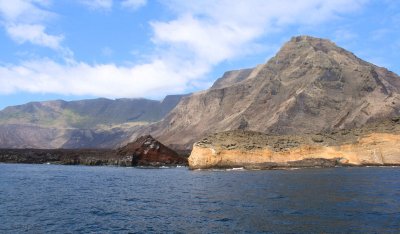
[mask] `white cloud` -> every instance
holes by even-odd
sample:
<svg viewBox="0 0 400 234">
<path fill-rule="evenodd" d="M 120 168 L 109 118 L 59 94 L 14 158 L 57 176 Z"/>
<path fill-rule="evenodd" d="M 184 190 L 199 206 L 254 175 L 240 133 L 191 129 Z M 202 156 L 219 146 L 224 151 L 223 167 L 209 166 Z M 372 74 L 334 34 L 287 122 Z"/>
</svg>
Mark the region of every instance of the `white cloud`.
<svg viewBox="0 0 400 234">
<path fill-rule="evenodd" d="M 67 65 L 62 65 L 50 60 L 42 60 L 38 61 L 31 61 L 25 62 L 19 65 L 9 65 L 0 67 L 0 93 L 14 93 L 20 91 L 25 91 L 35 93 L 53 93 L 69 95 L 90 95 L 108 97 L 123 97 L 162 96 L 164 92 L 179 93 L 184 91 L 187 80 L 182 77 L 198 76 L 202 71 L 191 70 L 191 68 L 177 70 L 161 60 L 155 60 L 151 63 L 130 67 L 121 67 L 113 64 L 95 65 L 89 65 L 85 63 L 78 63 Z"/>
<path fill-rule="evenodd" d="M 181 0 L 169 0 L 169 6 L 178 13 L 177 19 L 166 22 L 152 22 L 155 33 L 153 40 L 159 44 L 164 44 L 170 47 L 183 48 L 193 54 L 199 59 L 212 65 L 218 64 L 219 62 L 252 52 L 248 49 L 255 40 L 273 31 L 277 28 L 283 28 L 289 25 L 314 25 L 338 18 L 340 14 L 351 12 L 360 8 L 365 1 L 361 0 L 337 0 L 333 1 L 315 0 L 282 0 L 278 1 L 272 0 L 239 0 L 235 1 L 227 0 L 213 1 L 215 0 L 205 0 L 196 2 Z"/>
<path fill-rule="evenodd" d="M 57 50 L 61 48 L 60 44 L 63 39 L 63 36 L 56 36 L 50 35 L 45 32 L 45 28 L 43 25 L 33 24 L 10 24 L 6 26 L 6 30 L 10 37 L 17 42 L 23 44 L 21 43 L 29 42 L 33 44 L 48 47 Z"/>
<path fill-rule="evenodd" d="M 361 0 L 253 0 L 222 0 L 218 1 L 212 0 L 193 1 L 181 0 L 170 0 L 167 7 L 177 15 L 174 19 L 169 21 L 155 21 L 150 24 L 154 33 L 152 39 L 155 47 L 154 54 L 150 55 L 148 62 L 135 65 L 118 66 L 113 64 L 105 64 L 91 65 L 83 62 L 73 61 L 63 64 L 48 60 L 29 61 L 18 64 L 13 64 L 0 66 L 0 93 L 12 93 L 23 91 L 38 93 L 50 93 L 80 95 L 90 95 L 108 97 L 159 97 L 169 93 L 181 93 L 197 85 L 205 84 L 203 78 L 215 66 L 224 61 L 236 58 L 251 53 L 257 53 L 257 40 L 273 32 L 278 28 L 283 30 L 289 26 L 316 25 L 339 18 L 344 14 L 360 9 L 365 1 Z"/>
<path fill-rule="evenodd" d="M 91 9 L 94 10 L 111 10 L 111 9 L 113 5 L 113 0 L 79 0 L 80 3 L 85 5 Z"/>
<path fill-rule="evenodd" d="M 0 15 L 5 21 L 10 22 L 33 23 L 31 22 L 37 23 L 45 20 L 55 15 L 48 11 L 43 9 L 43 7 L 49 6 L 50 2 L 47 0 L 0 0 Z"/>
<path fill-rule="evenodd" d="M 46 32 L 46 28 L 44 22 L 55 17 L 55 14 L 42 8 L 50 6 L 50 0 L 15 0 L 11 1 L 5 0 L 0 0 L 0 13 L 1 17 L 4 21 L 2 25 L 5 29 L 10 38 L 20 44 L 28 42 L 37 45 L 46 47 L 60 51 L 66 51 L 69 49 L 61 47 L 61 43 L 63 39 L 63 35 L 52 35 Z"/>
<path fill-rule="evenodd" d="M 121 2 L 121 6 L 124 7 L 129 8 L 133 10 L 136 10 L 140 8 L 141 7 L 145 6 L 147 2 L 147 0 L 124 0 Z"/>
</svg>

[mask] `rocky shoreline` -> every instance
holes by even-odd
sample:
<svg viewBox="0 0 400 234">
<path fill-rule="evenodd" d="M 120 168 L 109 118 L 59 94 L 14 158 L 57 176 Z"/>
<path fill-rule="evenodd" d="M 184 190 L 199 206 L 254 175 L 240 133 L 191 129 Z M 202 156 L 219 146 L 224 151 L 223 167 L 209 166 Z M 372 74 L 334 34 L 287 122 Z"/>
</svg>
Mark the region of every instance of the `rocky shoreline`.
<svg viewBox="0 0 400 234">
<path fill-rule="evenodd" d="M 119 166 L 141 166 L 150 167 L 173 166 L 187 166 L 187 158 L 173 151 L 154 139 L 150 136 L 144 136 L 131 143 L 126 146 L 115 150 L 109 149 L 0 149 L 0 163 L 15 163 L 38 164 L 44 164 L 46 163 L 68 165 L 77 165 L 100 166 L 106 165 Z"/>
<path fill-rule="evenodd" d="M 130 161 L 122 158 L 117 158 L 113 150 L 97 149 L 83 150 L 85 149 L 15 149 L 0 149 L 0 162 L 5 163 L 15 163 L 38 164 L 42 164 L 49 163 L 53 164 L 74 165 L 113 165 L 128 166 Z"/>
<path fill-rule="evenodd" d="M 357 128 L 316 134 L 282 135 L 269 135 L 257 132 L 242 131 L 238 130 L 213 134 L 194 144 L 193 150 L 189 158 L 189 169 L 228 168 L 242 167 L 246 169 L 271 169 L 280 168 L 356 166 L 396 166 L 400 165 L 400 118 L 393 118 L 390 120 L 382 121 L 368 124 L 361 128 Z"/>
<path fill-rule="evenodd" d="M 151 167 L 174 166 L 188 166 L 185 159 L 180 162 L 175 163 L 158 161 L 159 162 L 149 162 L 136 165 L 132 165 L 132 157 L 128 156 L 118 156 L 114 150 L 100 149 L 27 149 L 0 149 L 0 163 L 13 163 L 36 164 L 44 164 L 48 163 L 52 164 L 69 165 L 103 166 L 117 166 L 130 167 L 134 166 Z"/>
<path fill-rule="evenodd" d="M 156 140 L 149 135 L 140 137 L 123 147 L 114 150 L 110 149 L 0 149 L 0 163 L 32 163 L 41 164 L 45 163 L 69 165 L 84 165 L 95 166 L 102 165 L 125 166 L 133 167 L 137 166 L 152 167 L 188 165 L 190 169 L 220 169 L 241 168 L 251 170 L 271 169 L 345 167 L 362 166 L 400 166 L 400 116 L 388 120 L 373 122 L 358 128 L 312 134 L 284 135 L 270 135 L 258 132 L 239 130 L 211 134 L 195 144 L 189 158 L 181 155 Z"/>
</svg>

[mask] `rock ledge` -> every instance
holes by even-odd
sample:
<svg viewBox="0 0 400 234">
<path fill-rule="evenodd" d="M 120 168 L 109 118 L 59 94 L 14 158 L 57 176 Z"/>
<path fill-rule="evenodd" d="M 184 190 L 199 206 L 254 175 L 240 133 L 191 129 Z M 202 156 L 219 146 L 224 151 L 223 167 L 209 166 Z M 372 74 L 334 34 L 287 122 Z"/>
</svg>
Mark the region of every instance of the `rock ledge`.
<svg viewBox="0 0 400 234">
<path fill-rule="evenodd" d="M 400 165 L 400 118 L 392 118 L 394 119 L 369 124 L 361 128 L 314 134 L 286 135 L 267 135 L 259 132 L 239 131 L 232 131 L 213 134 L 194 144 L 192 152 L 189 158 L 189 168 L 194 169 L 219 168 L 227 168 L 242 167 L 250 169 L 267 169 L 291 167 L 323 167 L 346 166 L 356 166 L 379 165 L 379 166 Z"/>
</svg>

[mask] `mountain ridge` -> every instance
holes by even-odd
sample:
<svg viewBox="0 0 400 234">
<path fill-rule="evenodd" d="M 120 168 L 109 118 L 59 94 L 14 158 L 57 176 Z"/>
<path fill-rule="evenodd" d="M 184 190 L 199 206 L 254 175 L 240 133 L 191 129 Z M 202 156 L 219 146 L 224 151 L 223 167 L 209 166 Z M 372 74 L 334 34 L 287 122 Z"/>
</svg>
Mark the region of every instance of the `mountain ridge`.
<svg viewBox="0 0 400 234">
<path fill-rule="evenodd" d="M 247 76 L 239 79 L 233 79 L 232 84 L 222 86 L 195 93 L 182 99 L 180 103 L 161 121 L 150 126 L 144 132 L 151 134 L 167 144 L 174 144 L 178 147 L 190 148 L 196 140 L 210 133 L 239 129 L 258 131 L 271 134 L 285 134 L 297 132 L 315 132 L 363 126 L 367 122 L 397 115 L 400 110 L 400 78 L 394 73 L 365 61 L 328 40 L 306 36 L 298 36 L 285 43 L 279 52 L 266 63 L 258 66 L 250 71 Z"/>
<path fill-rule="evenodd" d="M 32 102 L 22 105 L 7 107 L 0 112 L 0 146 L 5 148 L 113 148 L 117 146 L 126 139 L 137 129 L 141 126 L 160 120 L 177 104 L 183 95 L 168 95 L 163 100 L 159 101 L 140 98 L 130 99 L 126 98 L 113 100 L 104 98 L 70 101 L 58 100 L 39 102 Z"/>
</svg>

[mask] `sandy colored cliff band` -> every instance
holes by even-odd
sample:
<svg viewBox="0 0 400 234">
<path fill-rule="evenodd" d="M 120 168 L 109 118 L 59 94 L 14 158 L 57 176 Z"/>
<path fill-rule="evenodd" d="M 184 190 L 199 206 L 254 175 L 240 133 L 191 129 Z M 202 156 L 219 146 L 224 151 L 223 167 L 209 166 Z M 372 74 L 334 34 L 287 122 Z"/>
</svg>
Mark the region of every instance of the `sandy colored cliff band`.
<svg viewBox="0 0 400 234">
<path fill-rule="evenodd" d="M 379 165 L 400 165 L 400 133 L 398 130 L 398 123 L 392 122 L 389 126 L 386 122 L 386 131 L 378 132 L 370 132 L 375 129 L 364 130 L 368 132 L 359 136 L 350 133 L 347 139 L 336 140 L 331 137 L 328 142 L 326 135 L 320 139 L 315 139 L 316 135 L 302 136 L 270 136 L 259 133 L 239 131 L 214 134 L 195 144 L 192 152 L 189 158 L 189 166 L 191 169 L 224 168 L 242 167 L 256 169 L 261 169 L 285 167 L 300 167 L 333 166 L 345 165 L 352 166 Z M 277 142 L 284 142 L 285 144 L 277 146 Z M 373 128 L 380 129 L 379 124 Z M 350 140 L 356 136 L 356 140 Z M 351 131 L 361 131 L 359 129 Z"/>
</svg>

